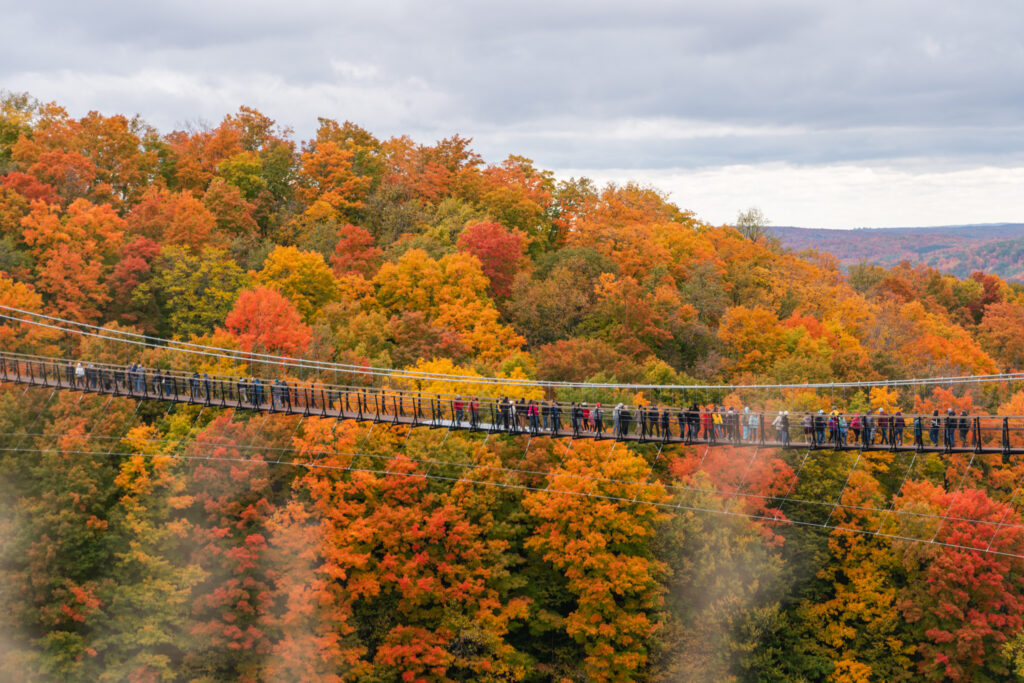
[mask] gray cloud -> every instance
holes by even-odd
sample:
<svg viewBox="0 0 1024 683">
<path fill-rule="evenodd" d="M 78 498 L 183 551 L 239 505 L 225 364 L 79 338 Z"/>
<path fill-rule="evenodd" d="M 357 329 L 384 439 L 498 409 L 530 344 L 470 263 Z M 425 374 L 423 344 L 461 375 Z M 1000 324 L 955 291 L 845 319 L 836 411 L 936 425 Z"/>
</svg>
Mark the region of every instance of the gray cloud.
<svg viewBox="0 0 1024 683">
<path fill-rule="evenodd" d="M 457 133 L 471 136 L 488 160 L 519 152 L 550 168 L 697 169 L 742 164 L 822 165 L 839 163 L 1010 166 L 1024 163 L 1024 41 L 1024 14 L 1015 2 L 967 3 L 955 0 L 831 3 L 808 0 L 693 2 L 554 2 L 496 3 L 348 2 L 211 2 L 159 0 L 145 3 L 61 0 L 32 3 L 7 11 L 5 38 L 0 44 L 0 86 L 59 101 L 73 111 L 136 112 L 164 131 L 198 118 L 214 122 L 244 103 L 254 106 L 309 137 L 319 116 L 353 120 L 382 136 L 406 133 L 427 141 Z"/>
</svg>

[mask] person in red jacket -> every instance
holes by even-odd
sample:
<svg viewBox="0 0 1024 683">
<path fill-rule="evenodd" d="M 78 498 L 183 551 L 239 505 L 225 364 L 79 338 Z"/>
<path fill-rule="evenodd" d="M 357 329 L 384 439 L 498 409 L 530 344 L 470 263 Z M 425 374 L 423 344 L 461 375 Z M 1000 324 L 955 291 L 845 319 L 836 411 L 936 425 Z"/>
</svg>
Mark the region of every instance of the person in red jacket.
<svg viewBox="0 0 1024 683">
<path fill-rule="evenodd" d="M 710 443 L 714 443 L 714 428 L 712 416 L 709 409 L 705 409 L 701 414 L 701 426 L 703 430 L 704 439 Z"/>
<path fill-rule="evenodd" d="M 460 426 L 463 419 L 464 411 L 464 403 L 461 395 L 456 397 L 453 403 L 455 418 L 455 425 L 456 427 Z"/>
<path fill-rule="evenodd" d="M 530 400 L 527 410 L 529 425 L 531 434 L 537 434 L 539 426 L 539 410 L 535 400 Z"/>
</svg>

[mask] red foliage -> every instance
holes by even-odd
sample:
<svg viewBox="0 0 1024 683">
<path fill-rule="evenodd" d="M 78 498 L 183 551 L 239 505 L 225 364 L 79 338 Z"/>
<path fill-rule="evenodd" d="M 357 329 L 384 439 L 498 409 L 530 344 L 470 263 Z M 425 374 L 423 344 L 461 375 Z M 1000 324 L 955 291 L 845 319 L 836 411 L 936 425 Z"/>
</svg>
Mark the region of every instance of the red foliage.
<svg viewBox="0 0 1024 683">
<path fill-rule="evenodd" d="M 935 541 L 982 550 L 989 548 L 997 553 L 977 552 L 956 547 L 935 547 L 916 544 L 900 547 L 908 576 L 907 587 L 903 590 L 898 605 L 905 619 L 916 626 L 923 637 L 919 647 L 921 673 L 933 680 L 970 681 L 983 672 L 997 671 L 1000 667 L 996 652 L 1011 634 L 1018 633 L 1024 624 L 1024 562 L 1016 555 L 1024 545 L 1024 533 L 1018 513 L 1005 504 L 994 501 L 983 491 L 972 489 L 949 492 L 928 482 L 913 482 L 906 485 L 899 503 L 913 509 L 922 503 L 948 518 L 933 524 Z"/>
<path fill-rule="evenodd" d="M 362 227 L 347 224 L 342 226 L 338 230 L 339 240 L 335 247 L 334 254 L 330 260 L 335 274 L 339 277 L 347 273 L 355 272 L 367 276 L 372 275 L 380 261 L 383 252 L 375 246 L 372 235 Z"/>
<path fill-rule="evenodd" d="M 12 172 L 3 177 L 0 183 L 5 187 L 11 188 L 30 200 L 40 200 L 52 204 L 58 203 L 60 199 L 54 187 L 40 181 L 35 176 L 19 172 Z"/>
<path fill-rule="evenodd" d="M 457 243 L 460 250 L 475 256 L 480 260 L 483 272 L 490 279 L 490 294 L 497 299 L 506 299 L 511 293 L 511 285 L 522 261 L 526 245 L 526 237 L 520 232 L 507 229 L 499 223 L 489 222 L 482 222 L 467 226 L 460 235 Z"/>
</svg>

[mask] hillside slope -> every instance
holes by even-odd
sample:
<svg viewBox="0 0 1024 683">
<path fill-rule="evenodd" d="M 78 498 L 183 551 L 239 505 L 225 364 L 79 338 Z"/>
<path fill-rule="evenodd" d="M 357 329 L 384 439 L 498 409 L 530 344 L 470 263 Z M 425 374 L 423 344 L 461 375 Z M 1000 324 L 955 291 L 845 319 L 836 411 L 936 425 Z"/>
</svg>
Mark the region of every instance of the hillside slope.
<svg viewBox="0 0 1024 683">
<path fill-rule="evenodd" d="M 959 277 L 965 277 L 975 271 L 982 270 L 1012 281 L 1024 282 L 1024 223 L 1001 223 L 997 224 L 964 225 L 918 228 L 864 228 L 840 230 L 788 227 L 771 228 L 784 246 L 798 250 L 810 248 L 835 254 L 844 267 L 863 261 L 884 265 L 893 265 L 905 260 L 915 264 L 919 262 Z"/>
</svg>

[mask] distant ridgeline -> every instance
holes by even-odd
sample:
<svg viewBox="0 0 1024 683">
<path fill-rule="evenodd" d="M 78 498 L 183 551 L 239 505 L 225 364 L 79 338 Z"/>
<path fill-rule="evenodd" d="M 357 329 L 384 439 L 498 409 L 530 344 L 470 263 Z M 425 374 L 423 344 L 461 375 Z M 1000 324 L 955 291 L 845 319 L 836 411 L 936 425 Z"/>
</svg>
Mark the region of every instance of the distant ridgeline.
<svg viewBox="0 0 1024 683">
<path fill-rule="evenodd" d="M 995 224 L 961 225 L 921 228 L 864 228 L 839 230 L 773 226 L 772 230 L 784 246 L 797 250 L 811 248 L 835 254 L 845 268 L 863 261 L 889 267 L 904 260 L 914 263 L 919 262 L 962 278 L 980 270 L 998 275 L 1007 280 L 1024 283 L 1024 223 L 996 223 Z"/>
</svg>

